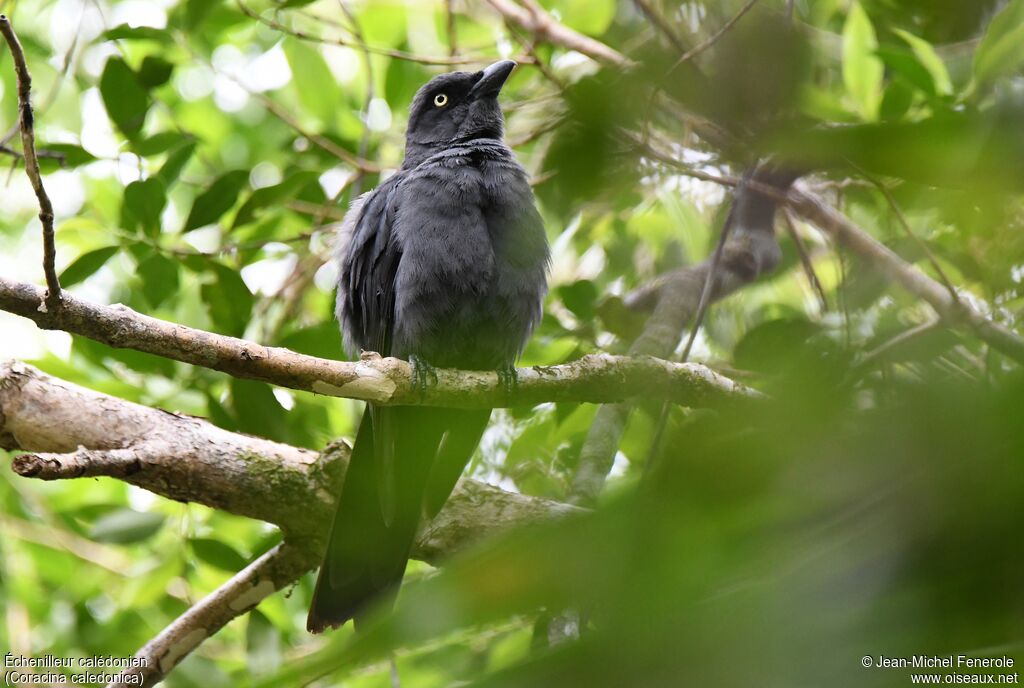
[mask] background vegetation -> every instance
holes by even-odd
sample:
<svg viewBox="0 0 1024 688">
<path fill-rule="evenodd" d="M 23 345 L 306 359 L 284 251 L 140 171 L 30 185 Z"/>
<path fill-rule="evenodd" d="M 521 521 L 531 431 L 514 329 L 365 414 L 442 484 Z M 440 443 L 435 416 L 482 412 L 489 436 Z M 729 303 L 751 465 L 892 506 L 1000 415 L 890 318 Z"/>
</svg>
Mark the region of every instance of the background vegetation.
<svg viewBox="0 0 1024 688">
<path fill-rule="evenodd" d="M 657 277 L 712 253 L 733 191 L 697 176 L 733 177 L 767 154 L 810 171 L 804 183 L 892 249 L 1012 330 L 1024 307 L 1024 2 L 842 0 L 735 2 L 544 0 L 548 17 L 611 48 L 637 67 L 594 60 L 551 36 L 502 17 L 503 2 L 138 0 L 5 2 L 29 57 L 46 183 L 57 212 L 58 266 L 65 289 L 92 301 L 123 304 L 155 317 L 329 358 L 343 357 L 332 309 L 331 227 L 354 195 L 371 188 L 400 162 L 410 97 L 433 73 L 513 57 L 521 62 L 502 95 L 511 143 L 532 175 L 555 255 L 546 315 L 521 364 L 557 364 L 594 351 L 625 352 L 647 317 L 627 296 Z M 710 308 L 690 357 L 772 395 L 758 410 L 712 412 L 674 408 L 653 452 L 661 404 L 642 400 L 625 429 L 604 496 L 595 512 L 522 532 L 463 555 L 436 577 L 416 563 L 396 614 L 354 644 L 350 629 L 315 639 L 302 630 L 312 576 L 228 626 L 167 677 L 169 686 L 391 686 L 388 652 L 396 646 L 401 685 L 908 685 L 906 672 L 861 668 L 862 655 L 1024 655 L 1024 555 L 1019 543 L 1024 521 L 1024 385 L 1019 364 L 965 329 L 938 324 L 932 309 L 801 220 L 788 233 L 780 216 L 781 263 L 772 274 Z M 272 527 L 202 507 L 171 502 L 114 480 L 29 482 L 3 469 L 0 479 L 0 647 L 29 655 L 131 655 L 165 625 L 279 538 Z M 299 393 L 53 332 L 0 312 L 0 356 L 25 359 L 55 376 L 139 403 L 206 417 L 221 427 L 315 449 L 352 432 L 361 403 Z M 549 405 L 500 411 L 469 471 L 505 488 L 567 502 L 596 405 Z M 8 167 L 0 192 L 0 274 L 41 283 L 37 207 L 16 155 L 17 138 L 4 137 Z M 565 607 L 581 611 L 586 629 L 579 642 L 548 647 L 545 625 Z M 5 52 L 0 59 L 0 124 L 5 132 L 18 118 L 14 71 Z"/>
</svg>

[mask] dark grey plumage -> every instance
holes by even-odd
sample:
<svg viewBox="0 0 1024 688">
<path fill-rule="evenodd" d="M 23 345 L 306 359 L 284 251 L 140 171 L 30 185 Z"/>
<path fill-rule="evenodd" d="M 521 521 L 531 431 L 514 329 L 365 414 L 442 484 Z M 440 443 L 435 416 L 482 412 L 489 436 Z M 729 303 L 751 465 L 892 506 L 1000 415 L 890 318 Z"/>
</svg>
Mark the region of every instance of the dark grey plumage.
<svg viewBox="0 0 1024 688">
<path fill-rule="evenodd" d="M 405 160 L 400 170 L 353 205 L 344 222 L 350 237 L 341 249 L 337 309 L 347 347 L 353 354 L 362 349 L 416 361 L 417 373 L 429 372 L 429 366 L 509 370 L 539 320 L 545 289 L 549 247 L 525 172 L 502 140 L 503 118 L 496 96 L 515 63 L 504 61 L 476 73 L 457 72 L 438 76 L 418 91 L 410 110 Z M 485 428 L 490 412 L 418 407 L 375 407 L 369 404 L 358 432 L 306 627 L 314 633 L 360 615 L 370 601 L 393 594 L 401 580 L 420 517 L 433 516 L 446 501 Z"/>
</svg>

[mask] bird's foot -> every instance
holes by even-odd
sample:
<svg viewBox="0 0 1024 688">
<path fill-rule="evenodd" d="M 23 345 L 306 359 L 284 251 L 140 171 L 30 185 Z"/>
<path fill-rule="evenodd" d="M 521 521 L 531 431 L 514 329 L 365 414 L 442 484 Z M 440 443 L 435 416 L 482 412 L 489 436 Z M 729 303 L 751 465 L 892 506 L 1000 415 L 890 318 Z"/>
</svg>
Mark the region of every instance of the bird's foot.
<svg viewBox="0 0 1024 688">
<path fill-rule="evenodd" d="M 498 376 L 499 383 L 502 387 L 506 395 L 510 395 L 514 393 L 518 386 L 518 372 L 516 368 L 513 364 L 508 364 L 498 368 L 496 371 Z"/>
<path fill-rule="evenodd" d="M 438 379 L 436 369 L 424 359 L 414 354 L 409 356 L 409 362 L 412 369 L 412 384 L 414 389 L 419 393 L 421 397 L 424 396 L 429 387 L 437 385 Z"/>
</svg>

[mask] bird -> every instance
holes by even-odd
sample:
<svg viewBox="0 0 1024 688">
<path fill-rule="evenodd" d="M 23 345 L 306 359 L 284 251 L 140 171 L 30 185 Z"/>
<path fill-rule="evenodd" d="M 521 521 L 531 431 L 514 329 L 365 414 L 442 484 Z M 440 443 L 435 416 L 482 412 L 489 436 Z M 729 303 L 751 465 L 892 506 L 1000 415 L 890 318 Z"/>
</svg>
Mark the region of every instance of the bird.
<svg viewBox="0 0 1024 688">
<path fill-rule="evenodd" d="M 515 364 L 541 317 L 550 259 L 547 237 L 526 172 L 503 140 L 505 120 L 497 97 L 516 64 L 504 59 L 476 72 L 457 71 L 438 75 L 418 90 L 409 108 L 404 161 L 394 174 L 352 203 L 339 229 L 339 273 L 336 308 L 345 346 L 352 356 L 365 350 L 410 361 L 414 387 L 423 391 L 436 382 L 436 368 L 498 371 L 499 382 L 510 390 L 516 385 Z M 492 410 L 412 406 L 384 406 L 368 403 L 357 430 L 307 620 L 307 629 L 315 634 L 354 619 L 357 631 L 371 608 L 393 605 L 419 524 L 439 512 L 478 445 Z"/>
</svg>

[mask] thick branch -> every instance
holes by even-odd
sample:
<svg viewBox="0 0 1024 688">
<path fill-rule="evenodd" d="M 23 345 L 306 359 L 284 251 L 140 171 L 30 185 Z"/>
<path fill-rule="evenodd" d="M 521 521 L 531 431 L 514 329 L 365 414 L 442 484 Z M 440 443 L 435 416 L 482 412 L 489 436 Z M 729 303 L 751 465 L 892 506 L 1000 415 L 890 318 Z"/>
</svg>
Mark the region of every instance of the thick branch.
<svg viewBox="0 0 1024 688">
<path fill-rule="evenodd" d="M 698 364 L 677 364 L 655 359 L 592 355 L 566 365 L 520 369 L 518 386 L 509 394 L 493 372 L 438 370 L 438 384 L 422 393 L 412 385 L 409 364 L 398 359 L 367 356 L 355 363 L 318 358 L 187 327 L 140 314 L 122 305 L 104 306 L 83 301 L 65 293 L 60 310 L 44 312 L 37 308 L 42 294 L 36 286 L 0 278 L 0 309 L 27 317 L 46 329 L 60 329 L 116 347 L 132 349 L 286 387 L 327 395 L 365 400 L 384 405 L 416 404 L 471 408 L 529 405 L 549 401 L 572 402 L 614 402 L 640 395 L 664 399 L 687 405 L 701 406 L 750 397 L 752 391 Z"/>
<path fill-rule="evenodd" d="M 50 311 L 55 310 L 60 304 L 61 290 L 55 267 L 54 212 L 49 198 L 43 184 L 35 147 L 34 118 L 30 99 L 31 89 L 31 78 L 22 47 L 8 18 L 0 14 L 0 31 L 8 44 L 13 60 L 17 79 L 21 134 L 25 169 L 37 198 L 40 210 L 39 214 L 43 235 L 43 264 L 45 277 L 48 289 L 43 302 Z"/>
<path fill-rule="evenodd" d="M 294 541 L 307 540 L 316 549 L 315 541 L 331 518 L 334 499 L 348 460 L 349 446 L 339 442 L 320 453 L 221 429 L 205 420 L 139 405 L 61 381 L 20 362 L 4 361 L 0 363 L 0 448 L 32 452 L 15 458 L 11 467 L 22 476 L 43 479 L 104 476 L 114 477 L 175 500 L 190 501 L 276 524 Z M 511 523 L 566 512 L 570 507 L 506 492 L 485 484 L 464 479 L 440 515 L 424 528 L 415 555 L 433 563 L 461 544 Z"/>
<path fill-rule="evenodd" d="M 245 613 L 269 595 L 294 581 L 318 562 L 326 527 L 331 521 L 334 497 L 347 465 L 349 448 L 339 442 L 321 454 L 220 429 L 203 420 L 138 405 L 60 381 L 16 361 L 0 362 L 0 448 L 36 452 L 15 457 L 12 467 L 23 476 L 50 479 L 90 476 L 113 476 L 172 499 L 195 502 L 277 524 L 285 534 L 285 544 L 264 555 L 172 623 L 137 654 L 147 665 L 128 671 L 142 675 L 147 686 L 158 681 L 199 644 L 232 619 Z M 477 481 L 463 479 L 439 515 L 421 528 L 412 556 L 435 564 L 473 541 L 514 525 L 573 513 L 574 507 L 505 491 Z"/>
</svg>

